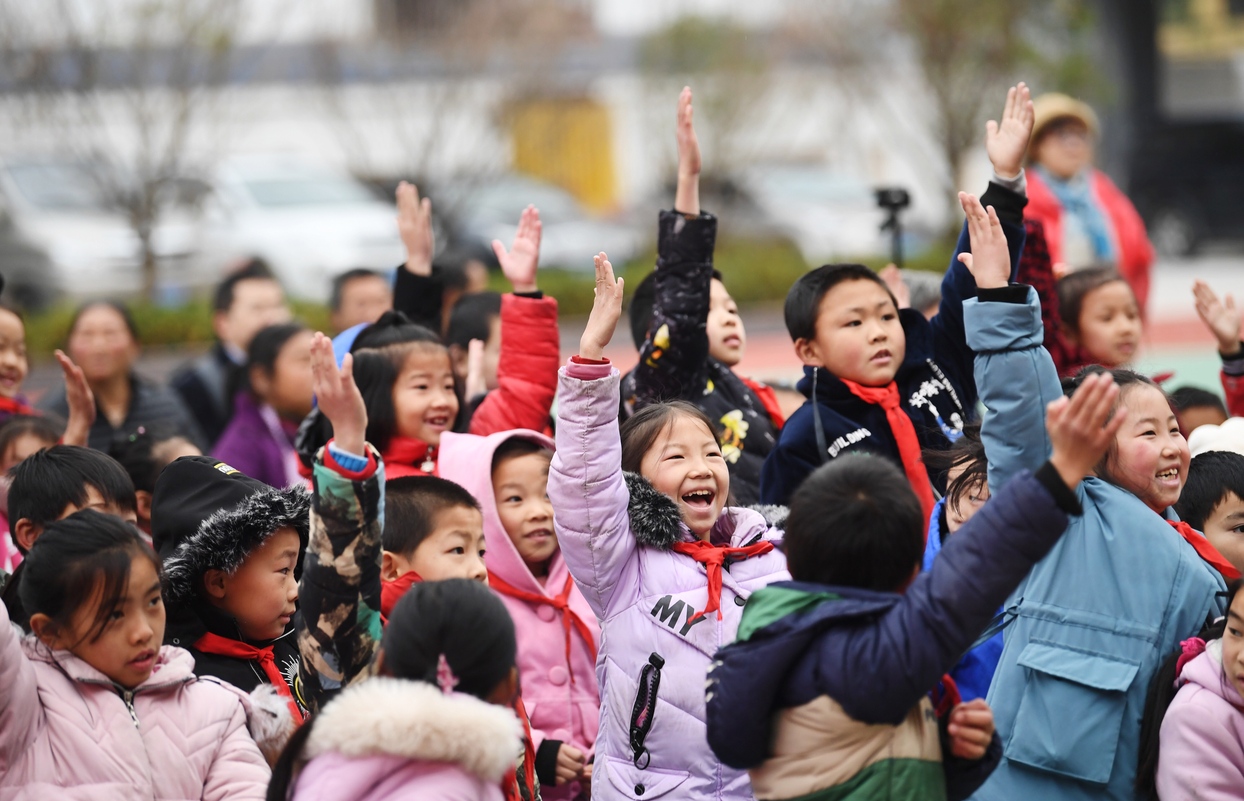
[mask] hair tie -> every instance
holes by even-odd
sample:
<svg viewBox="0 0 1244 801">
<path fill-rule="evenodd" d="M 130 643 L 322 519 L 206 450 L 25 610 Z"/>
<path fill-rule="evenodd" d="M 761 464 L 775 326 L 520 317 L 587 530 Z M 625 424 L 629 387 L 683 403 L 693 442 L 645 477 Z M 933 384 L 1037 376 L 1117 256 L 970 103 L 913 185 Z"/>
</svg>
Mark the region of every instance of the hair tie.
<svg viewBox="0 0 1244 801">
<path fill-rule="evenodd" d="M 436 680 L 443 694 L 448 695 L 453 693 L 455 687 L 459 684 L 459 680 L 454 674 L 444 654 L 442 652 L 438 657 Z"/>
<path fill-rule="evenodd" d="M 1197 637 L 1193 637 L 1181 642 L 1181 646 L 1182 652 L 1176 663 L 1176 678 L 1179 678 L 1185 665 L 1198 656 L 1206 650 L 1206 641 Z"/>
</svg>

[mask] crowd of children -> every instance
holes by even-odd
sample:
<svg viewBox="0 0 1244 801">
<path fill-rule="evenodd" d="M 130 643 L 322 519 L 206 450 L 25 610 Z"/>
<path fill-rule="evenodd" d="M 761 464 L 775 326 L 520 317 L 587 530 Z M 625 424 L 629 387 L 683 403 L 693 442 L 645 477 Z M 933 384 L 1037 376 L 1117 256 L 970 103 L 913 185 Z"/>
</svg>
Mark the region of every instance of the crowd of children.
<svg viewBox="0 0 1244 801">
<path fill-rule="evenodd" d="M 1198 283 L 1196 309 L 1219 345 L 1225 399 L 1131 371 L 1146 321 L 1137 263 L 1076 265 L 1051 257 L 1046 237 L 1102 244 L 1114 217 L 1050 211 L 1078 191 L 1032 149 L 1085 116 L 1078 106 L 1037 105 L 1020 83 L 984 138 L 993 173 L 983 195 L 959 194 L 966 222 L 939 290 L 856 264 L 828 264 L 804 274 L 787 293 L 784 322 L 805 372 L 794 409 L 772 388 L 736 373 L 748 340 L 739 311 L 712 262 L 718 220 L 699 206 L 700 155 L 689 88 L 677 100 L 678 180 L 673 210 L 660 212 L 656 266 L 629 300 L 637 366 L 624 377 L 606 356 L 628 294 L 604 252 L 596 256 L 594 303 L 576 354 L 562 363 L 556 301 L 538 289 L 540 212 L 526 208 L 512 244 L 492 243 L 511 293 L 481 292 L 472 266 L 434 264 L 430 201 L 407 183 L 397 188 L 398 225 L 409 256 L 394 277 L 354 270 L 333 283 L 334 340 L 293 320 L 279 283 L 261 262 L 246 263 L 224 280 L 213 302 L 217 344 L 162 388 L 134 373 L 139 336 L 123 305 L 95 301 L 77 312 L 60 363 L 66 384 L 33 409 L 20 393 L 27 371 L 22 316 L 0 306 L 0 446 L 6 531 L 0 542 L 0 799 L 417 799 L 456 801 L 975 799 L 1223 799 L 1244 797 L 1244 439 L 1231 429 L 1244 409 L 1244 345 L 1234 301 Z M 1040 214 L 1028 214 L 1028 166 L 1036 170 Z"/>
</svg>

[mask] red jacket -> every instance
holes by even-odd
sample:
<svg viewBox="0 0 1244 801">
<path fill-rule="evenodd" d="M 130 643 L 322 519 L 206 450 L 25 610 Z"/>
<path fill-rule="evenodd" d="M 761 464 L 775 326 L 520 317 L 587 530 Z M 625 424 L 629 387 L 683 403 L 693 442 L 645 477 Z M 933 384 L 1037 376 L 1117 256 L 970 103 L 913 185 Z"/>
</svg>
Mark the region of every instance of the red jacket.
<svg viewBox="0 0 1244 801">
<path fill-rule="evenodd" d="M 1092 170 L 1092 190 L 1111 223 L 1119 251 L 1118 270 L 1132 287 L 1143 315 L 1149 290 L 1154 252 L 1147 235 L 1143 221 L 1131 202 L 1102 171 Z M 1040 221 L 1044 226 L 1052 263 L 1058 263 L 1062 260 L 1062 209 L 1055 195 L 1035 171 L 1027 171 L 1028 206 L 1025 210 L 1025 217 Z"/>
<path fill-rule="evenodd" d="M 551 433 L 550 414 L 557 387 L 560 364 L 560 342 L 557 301 L 547 296 L 536 298 L 505 294 L 502 298 L 500 322 L 501 332 L 501 350 L 498 365 L 498 386 L 488 394 L 475 411 L 469 425 L 469 433 L 484 436 L 501 431 L 525 429 Z"/>
</svg>

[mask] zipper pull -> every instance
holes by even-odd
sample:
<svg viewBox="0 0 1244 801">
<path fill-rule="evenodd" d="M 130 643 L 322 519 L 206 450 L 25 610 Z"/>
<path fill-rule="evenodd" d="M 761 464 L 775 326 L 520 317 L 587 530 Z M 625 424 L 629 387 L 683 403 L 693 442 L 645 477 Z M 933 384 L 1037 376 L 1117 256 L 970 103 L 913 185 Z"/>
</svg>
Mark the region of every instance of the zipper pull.
<svg viewBox="0 0 1244 801">
<path fill-rule="evenodd" d="M 128 690 L 124 690 L 121 694 L 132 721 L 136 729 L 140 728 L 139 723 L 133 703 L 134 693 Z"/>
</svg>

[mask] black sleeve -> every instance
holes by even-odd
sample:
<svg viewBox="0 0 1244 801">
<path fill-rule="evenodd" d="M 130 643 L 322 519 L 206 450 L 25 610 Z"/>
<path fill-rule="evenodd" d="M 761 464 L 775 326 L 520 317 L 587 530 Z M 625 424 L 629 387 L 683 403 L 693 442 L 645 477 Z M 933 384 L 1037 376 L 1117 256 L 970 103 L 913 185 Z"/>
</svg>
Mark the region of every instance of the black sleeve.
<svg viewBox="0 0 1244 801">
<path fill-rule="evenodd" d="M 537 750 L 535 761 L 535 766 L 537 777 L 542 786 L 551 787 L 555 786 L 557 757 L 563 742 L 558 740 L 545 739 Z"/>
<path fill-rule="evenodd" d="M 1005 287 L 988 289 L 978 289 L 978 299 L 983 302 L 999 302 L 1015 304 L 1027 304 L 1029 286 L 1013 283 Z"/>
<path fill-rule="evenodd" d="M 993 206 L 1000 220 L 1021 226 L 1023 225 L 1023 211 L 1027 204 L 1028 200 L 1026 196 L 1017 193 L 991 180 L 986 191 L 980 198 L 981 207 Z"/>
<path fill-rule="evenodd" d="M 1033 475 L 1051 495 L 1059 508 L 1068 515 L 1080 515 L 1083 511 L 1075 492 L 1067 486 L 1053 465 L 1048 461 Z"/>
<path fill-rule="evenodd" d="M 442 331 L 442 310 L 444 283 L 440 268 L 434 266 L 430 276 L 418 276 L 405 269 L 405 265 L 400 265 L 396 271 L 394 290 L 394 309 L 403 313 L 414 322 L 427 328 L 440 335 Z"/>
</svg>

